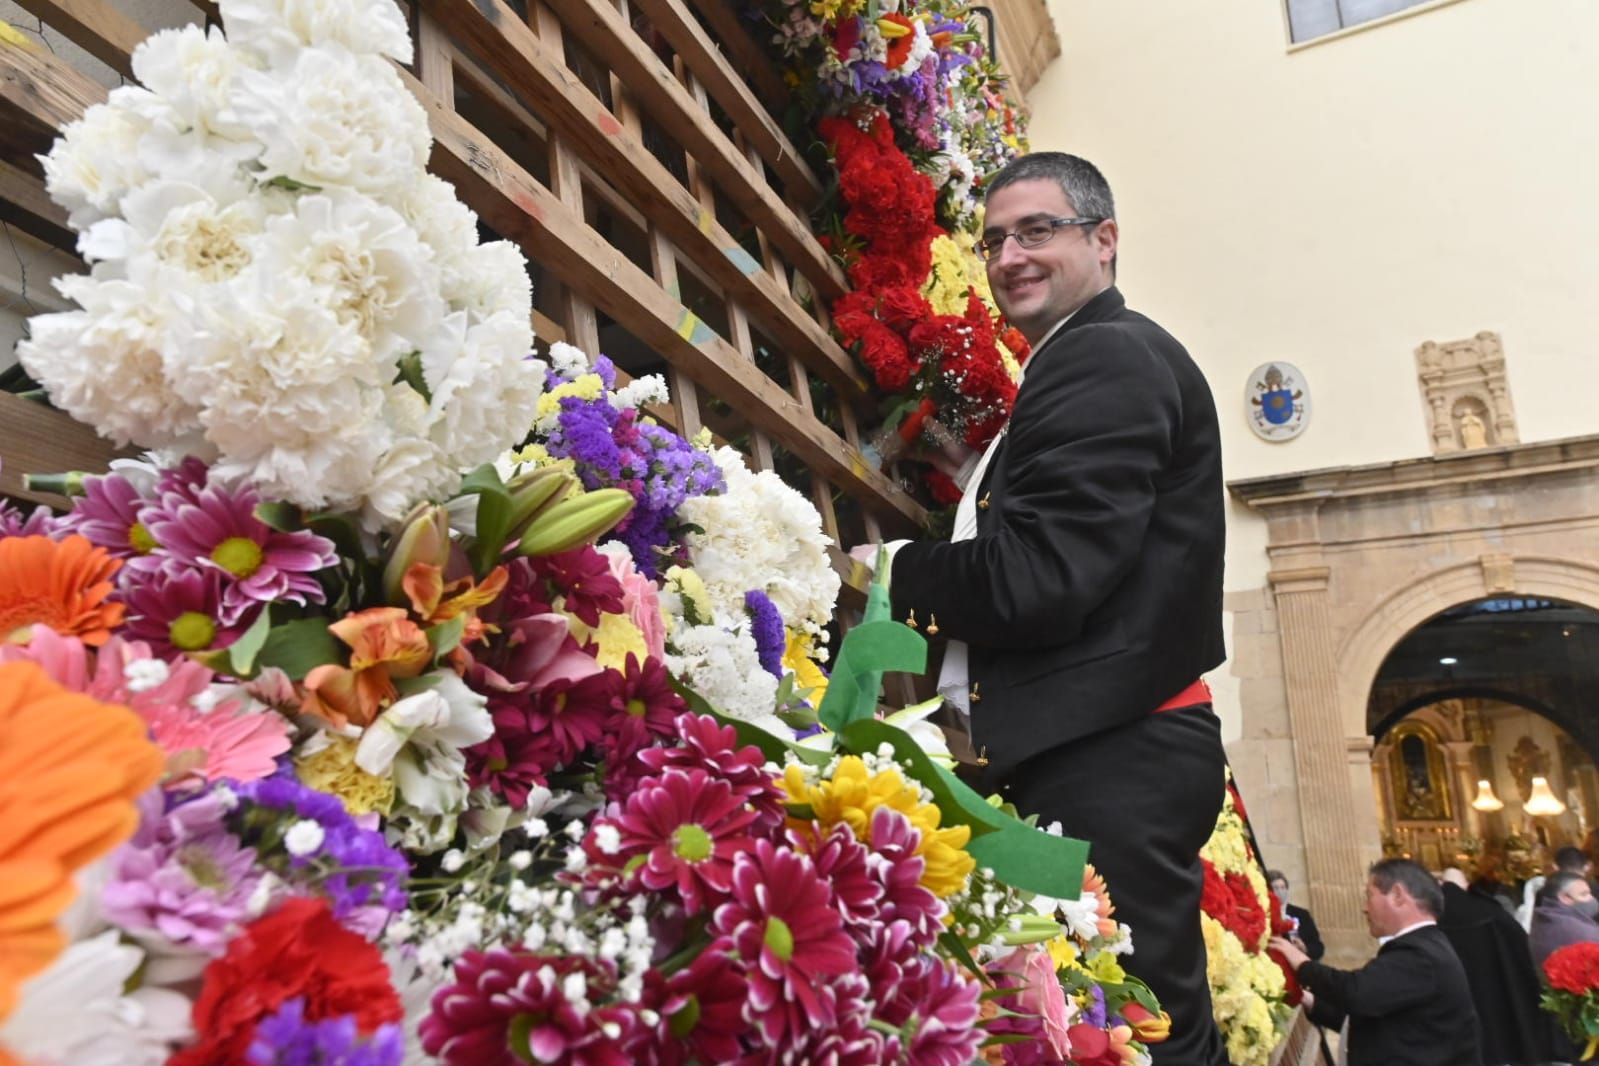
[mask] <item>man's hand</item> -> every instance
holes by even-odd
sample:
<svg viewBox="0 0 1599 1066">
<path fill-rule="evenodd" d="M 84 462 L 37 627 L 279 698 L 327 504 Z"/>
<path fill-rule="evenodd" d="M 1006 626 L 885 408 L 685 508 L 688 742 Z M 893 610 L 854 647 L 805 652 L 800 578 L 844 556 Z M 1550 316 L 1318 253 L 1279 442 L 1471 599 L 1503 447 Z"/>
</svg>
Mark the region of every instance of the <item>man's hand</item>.
<svg viewBox="0 0 1599 1066">
<path fill-rule="evenodd" d="M 1313 1009 L 1315 1001 L 1314 994 L 1307 989 L 1301 989 L 1301 1000 L 1300 1005 L 1307 1013 Z"/>
<path fill-rule="evenodd" d="M 1309 960 L 1308 955 L 1293 943 L 1283 937 L 1273 937 L 1268 944 L 1268 949 L 1279 952 L 1292 970 L 1296 973 L 1303 964 Z"/>
</svg>

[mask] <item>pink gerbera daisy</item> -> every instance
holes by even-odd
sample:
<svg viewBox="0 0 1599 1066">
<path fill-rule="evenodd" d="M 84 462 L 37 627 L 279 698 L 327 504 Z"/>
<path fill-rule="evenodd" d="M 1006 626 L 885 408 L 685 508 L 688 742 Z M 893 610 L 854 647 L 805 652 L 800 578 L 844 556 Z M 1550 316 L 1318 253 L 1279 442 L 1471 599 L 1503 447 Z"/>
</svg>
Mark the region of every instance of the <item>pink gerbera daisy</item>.
<svg viewBox="0 0 1599 1066">
<path fill-rule="evenodd" d="M 842 920 L 833 903 L 829 886 L 818 877 L 810 858 L 762 839 L 734 859 L 729 899 L 715 910 L 711 926 L 714 933 L 729 937 L 747 968 L 750 990 L 746 1016 L 774 1048 L 810 1029 L 832 1026 L 837 1018 L 837 992 L 826 979 L 856 972 L 856 947 L 842 928 Z"/>
<path fill-rule="evenodd" d="M 172 492 L 145 513 L 149 530 L 160 547 L 179 563 L 213 570 L 224 575 L 222 619 L 231 625 L 255 605 L 287 600 L 294 603 L 323 602 L 325 594 L 313 575 L 337 562 L 332 541 L 305 530 L 285 534 L 268 526 L 253 513 L 262 500 L 252 487 L 233 490 L 210 484 L 189 501 Z"/>
<path fill-rule="evenodd" d="M 635 856 L 645 857 L 636 874 L 647 889 L 660 890 L 675 886 L 689 914 L 699 913 L 725 898 L 729 890 L 735 856 L 751 845 L 747 830 L 754 817 L 726 782 L 715 779 L 701 770 L 673 771 L 647 781 L 631 795 L 614 823 L 620 834 L 620 861 L 626 863 Z"/>
</svg>

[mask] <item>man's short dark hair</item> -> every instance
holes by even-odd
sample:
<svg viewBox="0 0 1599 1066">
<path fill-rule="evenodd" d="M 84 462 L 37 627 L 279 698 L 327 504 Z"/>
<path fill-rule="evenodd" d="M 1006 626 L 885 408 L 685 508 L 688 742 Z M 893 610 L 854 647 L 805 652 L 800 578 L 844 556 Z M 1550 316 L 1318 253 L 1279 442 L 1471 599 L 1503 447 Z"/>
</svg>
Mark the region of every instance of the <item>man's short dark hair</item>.
<svg viewBox="0 0 1599 1066">
<path fill-rule="evenodd" d="M 1014 159 L 989 180 L 985 190 L 986 198 L 1008 185 L 1027 180 L 1050 180 L 1058 184 L 1078 216 L 1105 219 L 1115 219 L 1114 199 L 1108 182 L 1096 166 L 1083 158 L 1063 152 L 1046 151 L 1027 154 Z"/>
<path fill-rule="evenodd" d="M 1279 870 L 1272 869 L 1267 871 L 1267 877 L 1268 885 L 1281 881 L 1286 885 L 1291 884 L 1286 876 Z"/>
<path fill-rule="evenodd" d="M 1380 891 L 1386 893 L 1397 884 L 1402 885 L 1410 896 L 1422 909 L 1435 918 L 1441 915 L 1444 903 L 1442 890 L 1435 878 L 1423 867 L 1411 859 L 1391 858 L 1379 861 L 1370 868 L 1370 879 Z"/>
<path fill-rule="evenodd" d="M 1548 877 L 1539 892 L 1537 897 L 1539 901 L 1548 902 L 1556 901 L 1560 895 L 1572 885 L 1586 880 L 1581 873 L 1568 870 L 1560 870 Z"/>
<path fill-rule="evenodd" d="M 1574 846 L 1567 845 L 1560 848 L 1554 853 L 1554 861 L 1558 870 L 1574 872 L 1581 875 L 1589 860 L 1582 850 Z"/>
</svg>

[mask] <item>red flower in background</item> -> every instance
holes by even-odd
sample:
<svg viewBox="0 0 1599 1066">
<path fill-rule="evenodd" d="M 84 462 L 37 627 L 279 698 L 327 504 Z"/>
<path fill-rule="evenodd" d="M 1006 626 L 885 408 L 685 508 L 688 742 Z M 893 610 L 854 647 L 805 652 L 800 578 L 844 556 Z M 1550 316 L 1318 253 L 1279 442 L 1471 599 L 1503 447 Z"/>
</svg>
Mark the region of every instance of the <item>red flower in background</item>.
<svg viewBox="0 0 1599 1066">
<path fill-rule="evenodd" d="M 1599 943 L 1577 943 L 1562 948 L 1554 952 L 1545 961 L 1543 967 L 1545 976 L 1552 988 L 1578 995 L 1584 995 L 1599 990 Z"/>
<path fill-rule="evenodd" d="M 362 1033 L 370 1033 L 383 1024 L 402 1020 L 404 1012 L 381 954 L 370 942 L 335 921 L 325 900 L 296 898 L 251 924 L 229 944 L 225 956 L 208 964 L 192 1015 L 198 1042 L 172 1056 L 168 1066 L 208 1066 L 215 1063 L 244 1062 L 259 1022 L 292 998 L 303 997 L 307 1022 L 352 1015 Z"/>
<path fill-rule="evenodd" d="M 1256 951 L 1267 930 L 1267 914 L 1249 879 L 1243 873 L 1231 872 L 1223 875 L 1207 860 L 1202 860 L 1204 875 L 1201 909 L 1238 938 L 1247 951 Z"/>
<path fill-rule="evenodd" d="M 890 393 L 900 392 L 908 387 L 912 375 L 917 368 L 904 340 L 900 335 L 881 323 L 873 321 L 862 337 L 860 354 L 863 361 L 872 372 L 879 387 Z"/>
<path fill-rule="evenodd" d="M 937 469 L 929 469 L 924 476 L 935 503 L 941 506 L 953 506 L 958 504 L 963 494 L 959 486 L 949 477 Z"/>
</svg>

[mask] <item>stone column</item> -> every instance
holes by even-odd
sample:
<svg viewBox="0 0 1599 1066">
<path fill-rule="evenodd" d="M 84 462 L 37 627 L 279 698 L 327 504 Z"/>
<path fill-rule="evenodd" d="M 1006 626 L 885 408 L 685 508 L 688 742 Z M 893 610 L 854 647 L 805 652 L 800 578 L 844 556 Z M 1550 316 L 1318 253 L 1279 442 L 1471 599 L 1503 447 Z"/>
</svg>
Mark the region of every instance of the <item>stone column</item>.
<svg viewBox="0 0 1599 1066">
<path fill-rule="evenodd" d="M 1363 914 L 1365 875 L 1361 844 L 1364 839 L 1352 801 L 1349 759 L 1338 706 L 1336 660 L 1328 599 L 1328 567 L 1317 566 L 1273 570 L 1268 576 L 1274 592 L 1282 638 L 1285 686 L 1293 735 L 1300 810 L 1306 856 L 1310 908 L 1326 941 L 1332 964 L 1355 962 L 1369 955 L 1370 943 Z"/>
</svg>

